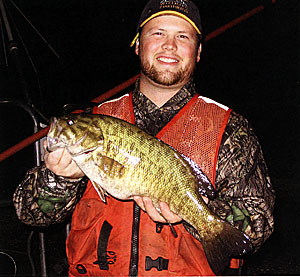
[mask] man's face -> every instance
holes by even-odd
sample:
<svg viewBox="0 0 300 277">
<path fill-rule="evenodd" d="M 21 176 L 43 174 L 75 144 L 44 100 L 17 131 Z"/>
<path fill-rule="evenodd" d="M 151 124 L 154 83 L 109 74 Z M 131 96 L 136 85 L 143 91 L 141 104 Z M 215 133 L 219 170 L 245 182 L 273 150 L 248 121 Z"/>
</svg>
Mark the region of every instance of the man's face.
<svg viewBox="0 0 300 277">
<path fill-rule="evenodd" d="M 190 78 L 193 74 L 196 62 L 200 61 L 201 45 L 197 50 L 197 37 L 196 32 L 192 25 L 185 20 L 179 17 L 171 15 L 163 15 L 150 20 L 143 28 L 141 36 L 136 45 L 136 54 L 139 55 L 141 63 L 141 70 L 144 75 L 157 84 L 165 86 L 184 85 Z"/>
</svg>

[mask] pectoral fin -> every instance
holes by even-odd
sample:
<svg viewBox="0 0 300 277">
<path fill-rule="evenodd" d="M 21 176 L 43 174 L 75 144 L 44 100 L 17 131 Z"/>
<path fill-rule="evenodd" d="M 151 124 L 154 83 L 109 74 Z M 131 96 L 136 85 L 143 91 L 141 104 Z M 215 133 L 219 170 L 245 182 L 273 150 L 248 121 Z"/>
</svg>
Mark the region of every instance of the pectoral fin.
<svg viewBox="0 0 300 277">
<path fill-rule="evenodd" d="M 121 178 L 124 174 L 125 170 L 125 166 L 117 161 L 109 157 L 105 156 L 104 156 L 99 153 L 96 158 L 96 161 L 95 161 L 100 171 L 101 169 L 102 173 L 105 177 L 114 178 Z"/>
<path fill-rule="evenodd" d="M 94 187 L 98 193 L 98 194 L 103 202 L 106 203 L 106 196 L 108 195 L 106 191 L 97 183 L 96 182 L 91 180 L 92 183 Z"/>
</svg>

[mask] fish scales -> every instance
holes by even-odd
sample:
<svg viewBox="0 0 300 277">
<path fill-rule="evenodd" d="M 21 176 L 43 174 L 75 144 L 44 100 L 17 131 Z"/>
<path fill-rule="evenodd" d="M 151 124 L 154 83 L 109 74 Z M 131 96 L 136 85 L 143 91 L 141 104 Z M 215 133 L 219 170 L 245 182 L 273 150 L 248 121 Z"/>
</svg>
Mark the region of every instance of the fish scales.
<svg viewBox="0 0 300 277">
<path fill-rule="evenodd" d="M 136 137 L 134 133 L 131 129 L 127 128 L 126 133 L 127 136 L 131 137 L 125 145 L 122 138 L 124 135 L 124 126 L 121 125 L 121 130 L 115 129 L 115 132 L 110 132 L 110 136 L 112 136 L 115 140 L 115 144 L 119 150 L 118 157 L 115 152 L 111 153 L 107 152 L 105 154 L 110 157 L 115 159 L 122 164 L 128 164 L 127 157 L 123 155 L 122 151 L 128 153 L 128 154 L 141 159 L 140 168 L 142 172 L 153 172 L 147 175 L 144 180 L 147 183 L 152 183 L 152 186 L 146 186 L 138 187 L 139 191 L 135 191 L 135 193 L 144 194 L 148 194 L 149 190 L 144 189 L 152 187 L 154 191 L 159 192 L 166 192 L 154 188 L 155 184 L 159 185 L 159 182 L 154 180 L 159 180 L 161 177 L 163 172 L 172 167 L 164 161 L 165 167 L 164 169 L 161 165 L 156 171 L 158 161 L 161 160 L 161 156 L 159 152 L 151 151 L 151 149 L 154 149 L 156 140 L 151 137 L 146 138 L 139 136 Z M 175 180 L 174 175 L 170 174 L 168 180 L 164 180 L 164 182 L 169 182 L 171 185 Z M 137 170 L 135 175 L 138 179 L 141 174 Z M 160 198 L 163 196 L 155 194 L 156 198 Z M 137 144 L 136 141 L 142 142 L 142 144 Z M 146 147 L 138 147 L 143 144 Z M 168 194 L 163 197 L 167 200 L 166 197 Z M 111 144 L 111 137 L 109 141 Z M 134 142 L 131 142 L 133 138 Z M 133 180 L 132 177 L 131 175 L 131 180 Z"/>
<path fill-rule="evenodd" d="M 212 269 L 216 274 L 220 274 L 231 257 L 249 252 L 252 245 L 244 234 L 219 218 L 208 209 L 199 192 L 210 194 L 212 185 L 194 163 L 189 163 L 187 159 L 171 147 L 146 133 L 130 123 L 109 116 L 101 115 L 74 114 L 57 119 L 53 119 L 47 138 L 49 151 L 64 146 L 77 164 L 93 183 L 103 201 L 107 193 L 119 199 L 130 199 L 136 195 L 150 197 L 157 209 L 160 201 L 166 202 L 172 211 L 177 214 L 196 229 L 204 248 L 209 263 Z M 197 176 L 196 172 L 201 173 Z"/>
</svg>

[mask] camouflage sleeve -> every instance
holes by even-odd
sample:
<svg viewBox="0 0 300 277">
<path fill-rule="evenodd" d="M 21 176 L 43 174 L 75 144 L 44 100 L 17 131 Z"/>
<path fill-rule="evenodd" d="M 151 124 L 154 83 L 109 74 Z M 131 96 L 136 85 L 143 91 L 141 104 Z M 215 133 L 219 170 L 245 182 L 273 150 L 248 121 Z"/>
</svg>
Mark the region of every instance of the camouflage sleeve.
<svg viewBox="0 0 300 277">
<path fill-rule="evenodd" d="M 256 251 L 272 233 L 274 228 L 273 213 L 275 198 L 275 194 L 270 181 L 266 164 L 260 146 L 252 128 L 249 125 L 247 120 L 236 113 L 232 112 L 223 136 L 221 146 L 219 150 L 215 185 L 217 192 L 217 196 L 215 200 L 209 202 L 210 209 L 221 218 L 228 221 L 233 225 L 248 235 Z"/>
<path fill-rule="evenodd" d="M 47 226 L 51 224 L 62 222 L 67 217 L 71 214 L 82 195 L 86 187 L 86 179 L 84 178 L 76 180 L 70 180 L 54 174 L 43 165 L 42 166 L 33 168 L 26 173 L 24 180 L 20 183 L 15 192 L 13 198 L 14 204 L 18 218 L 25 224 L 33 226 Z"/>
</svg>

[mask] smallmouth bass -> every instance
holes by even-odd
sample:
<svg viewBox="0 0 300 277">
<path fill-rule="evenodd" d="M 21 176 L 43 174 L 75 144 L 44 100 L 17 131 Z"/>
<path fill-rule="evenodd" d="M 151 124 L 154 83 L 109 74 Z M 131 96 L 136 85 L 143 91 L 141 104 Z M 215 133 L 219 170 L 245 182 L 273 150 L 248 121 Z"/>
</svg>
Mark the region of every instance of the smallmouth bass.
<svg viewBox="0 0 300 277">
<path fill-rule="evenodd" d="M 213 187 L 208 178 L 194 162 L 182 155 L 173 148 L 135 126 L 122 120 L 104 115 L 73 114 L 59 118 L 52 118 L 49 132 L 47 136 L 47 146 L 50 152 L 64 146 L 79 167 L 92 182 L 100 197 L 105 202 L 106 195 L 110 194 L 114 197 L 123 200 L 132 199 L 134 195 L 150 197 L 159 211 L 159 201 L 167 202 L 171 210 L 196 229 L 204 249 L 208 261 L 214 273 L 221 274 L 232 256 L 238 256 L 251 251 L 252 247 L 246 235 L 218 217 L 210 211 L 201 196 L 201 194 L 211 199 L 215 196 Z"/>
</svg>

